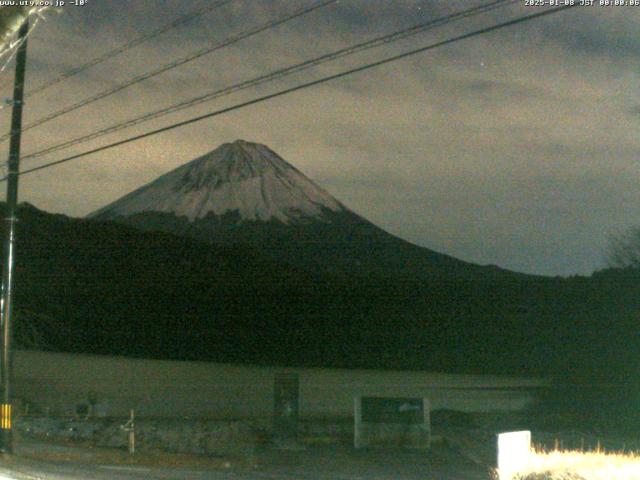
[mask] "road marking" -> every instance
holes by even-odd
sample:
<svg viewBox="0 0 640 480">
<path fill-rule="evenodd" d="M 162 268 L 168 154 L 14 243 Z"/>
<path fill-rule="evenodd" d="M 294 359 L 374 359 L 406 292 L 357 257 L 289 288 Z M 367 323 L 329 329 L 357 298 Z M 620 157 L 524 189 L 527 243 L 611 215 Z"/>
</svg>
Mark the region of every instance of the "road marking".
<svg viewBox="0 0 640 480">
<path fill-rule="evenodd" d="M 147 472 L 151 471 L 151 468 L 143 467 L 126 466 L 110 465 L 99 465 L 98 468 L 103 469 L 111 470 L 115 470 L 141 472 Z"/>
</svg>

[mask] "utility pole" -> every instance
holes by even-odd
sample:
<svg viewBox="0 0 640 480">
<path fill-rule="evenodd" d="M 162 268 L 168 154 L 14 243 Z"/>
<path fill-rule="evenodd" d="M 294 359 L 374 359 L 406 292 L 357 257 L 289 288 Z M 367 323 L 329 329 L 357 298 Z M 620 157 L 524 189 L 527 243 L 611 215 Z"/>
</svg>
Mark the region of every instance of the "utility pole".
<svg viewBox="0 0 640 480">
<path fill-rule="evenodd" d="M 13 291 L 12 292 L 15 260 L 15 229 L 17 210 L 20 149 L 27 46 L 27 36 L 29 29 L 29 22 L 26 18 L 19 31 L 20 46 L 17 52 L 12 113 L 10 145 L 7 179 L 7 194 L 5 224 L 4 256 L 2 280 L 2 296 L 0 302 L 0 326 L 2 333 L 2 350 L 0 358 L 0 378 L 2 391 L 0 401 L 0 453 L 8 454 L 12 453 L 12 416 L 11 393 L 12 354 L 11 347 L 11 330 Z"/>
</svg>

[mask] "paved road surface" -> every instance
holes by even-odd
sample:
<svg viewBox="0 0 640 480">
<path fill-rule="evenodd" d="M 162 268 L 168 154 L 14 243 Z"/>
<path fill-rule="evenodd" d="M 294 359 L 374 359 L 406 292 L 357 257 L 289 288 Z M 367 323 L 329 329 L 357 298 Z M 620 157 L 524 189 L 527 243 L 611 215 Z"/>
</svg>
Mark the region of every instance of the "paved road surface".
<svg viewBox="0 0 640 480">
<path fill-rule="evenodd" d="M 273 451 L 261 456 L 259 467 L 253 469 L 201 470 L 178 468 L 159 468 L 135 466 L 103 465 L 92 466 L 74 463 L 48 463 L 16 458 L 0 463 L 0 480 L 140 480 L 144 479 L 155 480 L 248 480 L 252 479 L 307 480 L 490 480 L 486 469 L 454 457 L 432 454 L 402 452 L 363 452 L 345 448 L 325 447 L 301 452 Z"/>
</svg>

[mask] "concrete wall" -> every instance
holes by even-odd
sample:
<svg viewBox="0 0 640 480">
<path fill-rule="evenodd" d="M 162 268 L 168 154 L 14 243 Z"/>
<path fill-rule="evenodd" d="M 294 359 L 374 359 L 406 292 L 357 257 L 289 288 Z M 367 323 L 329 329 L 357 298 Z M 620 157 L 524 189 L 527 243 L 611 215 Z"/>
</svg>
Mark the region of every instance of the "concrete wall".
<svg viewBox="0 0 640 480">
<path fill-rule="evenodd" d="M 14 397 L 29 402 L 42 411 L 48 410 L 53 414 L 72 414 L 77 404 L 88 402 L 89 392 L 95 392 L 99 411 L 111 416 L 125 416 L 134 407 L 138 417 L 189 417 L 222 419 L 271 417 L 273 410 L 273 386 L 275 373 L 294 372 L 300 375 L 300 418 L 347 418 L 353 415 L 353 399 L 357 396 L 377 396 L 425 397 L 430 400 L 432 409 L 452 409 L 470 412 L 513 411 L 522 409 L 532 402 L 536 388 L 544 384 L 543 380 L 493 376 L 444 374 L 421 372 L 258 367 L 208 363 L 129 359 L 130 358 L 23 351 L 16 351 L 14 363 Z"/>
</svg>

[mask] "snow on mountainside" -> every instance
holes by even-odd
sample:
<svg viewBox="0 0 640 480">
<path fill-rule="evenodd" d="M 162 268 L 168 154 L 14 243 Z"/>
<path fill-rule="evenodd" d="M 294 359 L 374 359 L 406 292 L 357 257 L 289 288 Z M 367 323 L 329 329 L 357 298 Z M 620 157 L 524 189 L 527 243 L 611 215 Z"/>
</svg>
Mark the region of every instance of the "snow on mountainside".
<svg viewBox="0 0 640 480">
<path fill-rule="evenodd" d="M 309 221 L 327 221 L 324 214 L 328 211 L 339 213 L 349 211 L 346 207 L 267 147 L 259 144 L 238 140 L 232 143 L 223 144 L 219 148 L 168 173 L 88 216 L 103 219 L 126 217 L 145 212 L 171 213 L 179 217 L 186 217 L 190 222 L 201 219 L 211 214 L 218 216 L 235 211 L 243 221 L 266 221 L 275 220 L 287 224 Z"/>
</svg>

